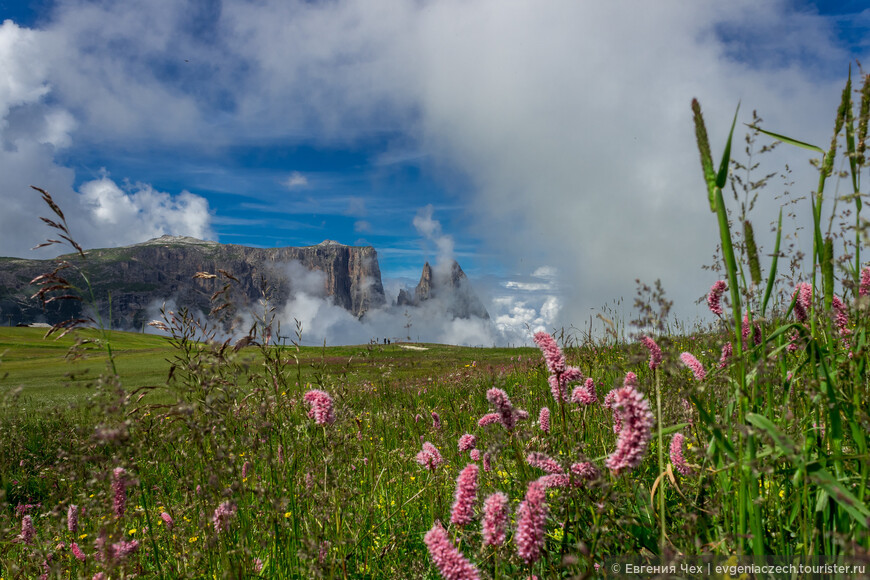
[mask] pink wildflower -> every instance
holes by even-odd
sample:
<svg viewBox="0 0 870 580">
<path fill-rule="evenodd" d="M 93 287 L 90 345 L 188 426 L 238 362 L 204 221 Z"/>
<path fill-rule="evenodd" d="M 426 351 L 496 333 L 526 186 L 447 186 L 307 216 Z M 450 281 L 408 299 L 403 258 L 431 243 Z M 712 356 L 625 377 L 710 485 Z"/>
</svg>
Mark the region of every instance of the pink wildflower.
<svg viewBox="0 0 870 580">
<path fill-rule="evenodd" d="M 224 532 L 228 530 L 231 519 L 236 515 L 237 511 L 236 505 L 228 501 L 220 504 L 214 513 L 212 519 L 216 533 Z"/>
<path fill-rule="evenodd" d="M 283 464 L 285 462 L 284 449 L 282 444 L 279 444 L 277 450 L 277 457 L 279 464 Z"/>
<path fill-rule="evenodd" d="M 75 558 L 82 562 L 86 561 L 86 556 L 79 547 L 77 543 L 73 542 L 71 545 L 71 551 Z"/>
<path fill-rule="evenodd" d="M 572 473 L 575 475 L 575 483 L 579 484 L 580 482 L 591 481 L 598 479 L 600 476 L 600 471 L 596 465 L 590 462 L 573 463 L 570 468 Z"/>
<path fill-rule="evenodd" d="M 111 550 L 113 559 L 118 560 L 123 560 L 128 556 L 134 553 L 139 548 L 139 542 L 135 539 L 130 541 L 121 541 L 112 545 Z"/>
<path fill-rule="evenodd" d="M 477 477 L 479 468 L 476 464 L 472 463 L 466 466 L 460 473 L 457 479 L 453 507 L 452 505 L 451 523 L 462 526 L 471 522 L 474 514 L 474 505 L 477 493 Z"/>
<path fill-rule="evenodd" d="M 532 452 L 527 455 L 526 460 L 530 466 L 541 469 L 550 474 L 560 474 L 565 472 L 560 465 L 555 460 L 543 453 L 537 452 Z"/>
<path fill-rule="evenodd" d="M 485 500 L 483 510 L 482 532 L 483 544 L 493 546 L 499 546 L 503 544 L 506 538 L 506 531 L 508 520 L 509 501 L 507 496 L 501 492 L 497 492 L 492 494 Z"/>
<path fill-rule="evenodd" d="M 424 537 L 424 541 L 435 564 L 442 576 L 446 580 L 479 580 L 479 571 L 452 545 L 446 531 L 437 521 Z"/>
<path fill-rule="evenodd" d="M 832 305 L 835 312 L 835 324 L 838 329 L 840 336 L 844 337 L 851 333 L 848 327 L 848 314 L 846 306 L 839 297 L 833 295 Z"/>
<path fill-rule="evenodd" d="M 68 509 L 67 518 L 67 526 L 69 531 L 75 533 L 78 529 L 78 522 L 79 514 L 77 505 L 71 504 Z"/>
<path fill-rule="evenodd" d="M 163 511 L 160 515 L 160 516 L 164 523 L 167 528 L 171 530 L 174 526 L 174 522 L 172 518 L 168 513 L 164 512 Z"/>
<path fill-rule="evenodd" d="M 511 432 L 516 424 L 516 418 L 514 414 L 514 408 L 504 390 L 496 388 L 490 388 L 486 394 L 487 400 L 494 406 L 503 426 Z"/>
<path fill-rule="evenodd" d="M 721 355 L 719 363 L 719 368 L 723 369 L 727 366 L 728 362 L 733 355 L 733 348 L 732 343 L 729 342 L 724 344 L 721 351 Z"/>
<path fill-rule="evenodd" d="M 242 475 L 243 479 L 247 478 L 250 472 L 251 468 L 252 465 L 250 461 L 245 461 L 242 468 Z"/>
<path fill-rule="evenodd" d="M 541 430 L 545 433 L 550 433 L 550 410 L 546 407 L 542 407 L 539 413 L 539 425 Z"/>
<path fill-rule="evenodd" d="M 619 417 L 622 426 L 617 443 L 617 449 L 607 460 L 606 465 L 617 475 L 623 471 L 632 469 L 639 465 L 648 446 L 654 419 L 649 407 L 649 403 L 642 394 L 632 384 L 616 390 L 612 404 L 614 414 Z"/>
<path fill-rule="evenodd" d="M 414 419 L 415 423 L 415 424 L 420 422 L 419 421 L 422 419 L 422 415 L 418 413 L 419 414 L 416 414 Z"/>
<path fill-rule="evenodd" d="M 20 535 L 20 539 L 26 544 L 32 544 L 35 536 L 35 529 L 30 515 L 25 515 L 22 519 L 22 530 Z"/>
<path fill-rule="evenodd" d="M 105 576 L 103 572 L 97 572 L 92 578 L 92 580 L 105 580 Z"/>
<path fill-rule="evenodd" d="M 438 413 L 432 410 L 431 414 L 433 425 L 433 429 L 438 430 L 442 429 L 441 428 L 441 421 L 440 417 Z"/>
<path fill-rule="evenodd" d="M 423 443 L 423 449 L 416 456 L 416 461 L 422 466 L 427 468 L 433 472 L 443 462 L 443 458 L 437 448 L 431 443 L 427 441 Z"/>
<path fill-rule="evenodd" d="M 661 349 L 653 339 L 647 336 L 642 336 L 639 341 L 650 351 L 649 368 L 654 371 L 662 362 L 663 358 Z"/>
<path fill-rule="evenodd" d="M 861 274 L 861 279 L 859 289 L 859 296 L 865 296 L 870 294 L 870 266 L 869 266 L 862 269 Z"/>
<path fill-rule="evenodd" d="M 474 461 L 479 461 L 481 458 L 481 454 L 479 450 L 477 449 L 471 449 L 470 452 L 470 458 Z"/>
<path fill-rule="evenodd" d="M 113 470 L 113 481 L 112 485 L 114 498 L 113 501 L 113 506 L 114 514 L 118 519 L 124 516 L 127 498 L 126 495 L 126 486 L 127 484 L 125 476 L 126 473 L 123 467 L 118 467 Z"/>
<path fill-rule="evenodd" d="M 627 372 L 624 381 L 624 386 L 631 386 L 638 387 L 638 379 L 636 374 L 632 372 Z"/>
<path fill-rule="evenodd" d="M 562 472 L 557 474 L 550 474 L 539 477 L 536 481 L 546 489 L 557 487 L 558 488 L 567 488 L 570 482 L 570 477 Z"/>
<path fill-rule="evenodd" d="M 554 338 L 549 334 L 543 331 L 534 334 L 534 341 L 541 350 L 550 373 L 556 375 L 563 373 L 566 369 L 566 363 L 565 358 Z"/>
<path fill-rule="evenodd" d="M 603 403 L 604 407 L 612 411 L 613 421 L 613 432 L 617 434 L 621 431 L 622 424 L 620 415 L 613 406 L 616 398 L 617 389 L 612 389 L 605 397 Z M 628 382 L 628 376 L 626 378 L 626 385 Z M 633 373 L 627 373 L 629 375 L 633 375 Z"/>
<path fill-rule="evenodd" d="M 707 296 L 707 302 L 708 306 L 713 313 L 721 317 L 723 314 L 723 310 L 720 303 L 721 298 L 727 287 L 726 281 L 720 280 L 713 284 Z"/>
<path fill-rule="evenodd" d="M 489 452 L 485 452 L 483 455 L 483 463 L 484 471 L 487 472 L 491 472 L 492 468 L 491 463 L 491 456 Z"/>
<path fill-rule="evenodd" d="M 753 342 L 756 346 L 761 343 L 761 329 L 757 322 L 755 321 L 750 325 L 748 314 L 745 314 L 743 320 L 741 328 L 742 341 L 744 345 L 748 345 L 748 342 L 750 327 L 752 328 Z"/>
<path fill-rule="evenodd" d="M 806 322 L 811 307 L 812 299 L 812 286 L 807 283 L 799 283 L 793 293 L 793 297 L 795 297 L 794 312 L 796 319 L 800 322 Z"/>
<path fill-rule="evenodd" d="M 702 364 L 690 353 L 684 351 L 680 356 L 681 361 L 688 367 L 690 368 L 693 373 L 696 380 L 701 381 L 705 380 L 706 374 Z"/>
<path fill-rule="evenodd" d="M 545 486 L 537 481 L 532 481 L 528 486 L 524 501 L 520 505 L 517 512 L 517 529 L 514 539 L 519 557 L 527 564 L 531 564 L 539 559 L 543 548 L 546 519 L 548 510 L 546 502 Z"/>
<path fill-rule="evenodd" d="M 552 395 L 557 402 L 562 401 L 568 401 L 568 392 L 567 388 L 569 384 L 576 383 L 584 379 L 582 372 L 578 368 L 572 367 L 568 367 L 563 373 L 550 375 L 548 379 Z"/>
<path fill-rule="evenodd" d="M 459 438 L 458 445 L 458 450 L 461 452 L 472 450 L 476 445 L 476 437 L 471 434 L 464 434 Z"/>
<path fill-rule="evenodd" d="M 310 404 L 311 408 L 308 414 L 308 418 L 314 418 L 317 425 L 331 425 L 335 420 L 333 409 L 333 400 L 329 394 L 321 390 L 312 389 L 306 392 L 303 397 L 304 401 Z"/>
<path fill-rule="evenodd" d="M 691 475 L 692 471 L 690 467 L 687 464 L 683 454 L 683 450 L 684 436 L 680 433 L 678 433 L 673 436 L 670 446 L 670 458 L 672 463 L 679 473 L 685 476 Z"/>
<path fill-rule="evenodd" d="M 595 392 L 594 380 L 588 377 L 584 385 L 575 387 L 571 395 L 571 402 L 579 404 L 590 405 L 596 402 L 597 398 Z"/>
<path fill-rule="evenodd" d="M 500 423 L 501 421 L 500 415 L 497 413 L 488 413 L 482 417 L 478 422 L 478 426 L 483 427 L 487 425 L 496 423 Z"/>
<path fill-rule="evenodd" d="M 263 570 L 264 563 L 261 558 L 254 558 L 253 563 L 254 572 L 259 573 Z"/>
</svg>

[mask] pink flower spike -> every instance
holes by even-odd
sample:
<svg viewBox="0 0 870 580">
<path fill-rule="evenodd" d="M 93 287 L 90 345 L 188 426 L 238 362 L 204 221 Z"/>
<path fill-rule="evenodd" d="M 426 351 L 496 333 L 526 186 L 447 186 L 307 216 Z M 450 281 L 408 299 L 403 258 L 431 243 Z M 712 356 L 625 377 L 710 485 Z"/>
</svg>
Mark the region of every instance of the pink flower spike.
<svg viewBox="0 0 870 580">
<path fill-rule="evenodd" d="M 539 413 L 539 425 L 541 430 L 545 433 L 550 433 L 550 410 L 546 407 L 542 407 Z"/>
<path fill-rule="evenodd" d="M 518 554 L 525 563 L 530 565 L 539 559 L 543 548 L 544 542 L 545 527 L 548 510 L 546 502 L 546 486 L 538 481 L 532 481 L 528 486 L 525 498 L 518 508 L 517 515 L 517 530 L 514 536 Z"/>
<path fill-rule="evenodd" d="M 479 450 L 477 449 L 471 449 L 470 452 L 470 458 L 474 461 L 479 461 L 481 458 L 481 454 Z"/>
<path fill-rule="evenodd" d="M 494 406 L 504 427 L 510 431 L 515 427 L 516 419 L 514 412 L 514 408 L 504 390 L 496 388 L 490 388 L 486 394 L 487 400 Z"/>
<path fill-rule="evenodd" d="M 113 470 L 113 481 L 112 485 L 113 491 L 113 510 L 116 518 L 120 518 L 124 516 L 127 498 L 126 495 L 126 487 L 127 483 L 125 477 L 126 473 L 123 467 L 118 467 Z"/>
<path fill-rule="evenodd" d="M 648 400 L 634 386 L 630 385 L 612 391 L 613 395 L 611 406 L 621 425 L 616 451 L 606 460 L 607 467 L 617 475 L 625 471 L 637 467 L 641 462 L 649 444 L 654 418 L 649 406 Z"/>
<path fill-rule="evenodd" d="M 71 504 L 68 509 L 67 518 L 67 527 L 69 531 L 75 533 L 78 529 L 78 525 L 79 513 L 77 505 Z"/>
<path fill-rule="evenodd" d="M 834 321 L 840 335 L 840 336 L 844 337 L 850 334 L 850 330 L 848 328 L 848 314 L 846 306 L 839 297 L 833 295 L 832 305 L 835 315 Z"/>
<path fill-rule="evenodd" d="M 859 289 L 859 296 L 865 296 L 870 294 L 870 266 L 869 266 L 862 269 L 861 274 L 861 279 Z"/>
<path fill-rule="evenodd" d="M 573 463 L 570 468 L 575 477 L 575 485 L 579 485 L 588 481 L 594 481 L 600 477 L 600 471 L 594 463 L 588 462 Z"/>
<path fill-rule="evenodd" d="M 473 449 L 476 445 L 476 437 L 471 434 L 465 434 L 460 437 L 458 444 L 458 448 L 459 452 L 467 451 Z"/>
<path fill-rule="evenodd" d="M 661 349 L 653 339 L 647 336 L 642 336 L 639 341 L 650 351 L 649 368 L 654 371 L 662 362 L 663 358 Z"/>
<path fill-rule="evenodd" d="M 424 537 L 424 541 L 432 558 L 442 577 L 446 580 L 480 580 L 479 571 L 452 545 L 446 531 L 437 521 Z"/>
<path fill-rule="evenodd" d="M 476 464 L 472 463 L 466 466 L 460 473 L 457 479 L 454 500 L 451 515 L 451 523 L 461 526 L 468 524 L 472 521 L 474 513 L 474 504 L 476 500 L 477 490 L 477 477 L 479 468 Z"/>
<path fill-rule="evenodd" d="M 624 386 L 631 386 L 638 387 L 638 379 L 636 374 L 632 372 L 627 372 L 624 381 Z"/>
<path fill-rule="evenodd" d="M 111 553 L 114 559 L 120 561 L 124 560 L 130 555 L 137 551 L 140 543 L 136 540 L 129 541 L 121 541 L 116 543 L 111 546 Z"/>
<path fill-rule="evenodd" d="M 707 296 L 707 302 L 708 306 L 713 313 L 721 317 L 723 314 L 723 310 L 720 303 L 721 298 L 727 287 L 726 281 L 720 280 L 713 284 Z"/>
<path fill-rule="evenodd" d="M 433 425 L 433 429 L 438 430 L 440 430 L 442 425 L 441 426 L 441 421 L 440 417 L 438 413 L 432 410 L 431 414 Z"/>
<path fill-rule="evenodd" d="M 681 361 L 693 372 L 694 376 L 697 381 L 703 381 L 707 376 L 702 364 L 690 353 L 684 351 L 680 356 Z"/>
<path fill-rule="evenodd" d="M 731 342 L 724 344 L 722 348 L 721 355 L 719 363 L 719 368 L 723 369 L 727 366 L 728 362 L 733 355 L 733 347 Z"/>
<path fill-rule="evenodd" d="M 498 413 L 490 413 L 483 416 L 478 422 L 478 426 L 483 427 L 490 424 L 498 423 L 501 421 L 500 417 Z"/>
<path fill-rule="evenodd" d="M 799 283 L 796 287 L 792 295 L 795 299 L 793 311 L 796 319 L 800 322 L 806 322 L 811 308 L 812 298 L 812 286 L 807 283 Z"/>
<path fill-rule="evenodd" d="M 174 522 L 172 518 L 168 513 L 164 512 L 163 511 L 160 515 L 160 516 L 164 523 L 167 528 L 167 529 L 171 530 L 174 526 Z"/>
<path fill-rule="evenodd" d="M 77 543 L 73 542 L 71 545 L 71 550 L 74 557 L 83 563 L 86 559 L 86 556 L 79 547 Z"/>
<path fill-rule="evenodd" d="M 22 519 L 21 529 L 22 529 L 20 536 L 21 541 L 26 544 L 32 544 L 35 536 L 35 529 L 30 515 L 25 515 Z"/>
<path fill-rule="evenodd" d="M 491 463 L 491 456 L 489 452 L 485 452 L 483 455 L 483 463 L 484 471 L 487 472 L 491 472 L 492 468 Z"/>
<path fill-rule="evenodd" d="M 237 511 L 236 505 L 228 501 L 220 504 L 214 513 L 212 519 L 216 533 L 224 532 L 228 530 L 232 518 L 236 515 Z"/>
<path fill-rule="evenodd" d="M 687 464 L 683 454 L 683 450 L 684 436 L 680 433 L 678 433 L 673 436 L 670 446 L 670 458 L 672 463 L 679 473 L 685 476 L 691 475 L 692 471 L 690 467 Z"/>
<path fill-rule="evenodd" d="M 537 452 L 532 452 L 527 455 L 526 460 L 530 466 L 541 469 L 550 474 L 561 474 L 565 472 L 560 465 L 555 460 L 543 453 Z"/>
<path fill-rule="evenodd" d="M 541 350 L 548 368 L 551 374 L 562 374 L 566 369 L 566 363 L 565 358 L 554 338 L 549 334 L 543 331 L 534 334 L 534 341 Z"/>
<path fill-rule="evenodd" d="M 443 458 L 437 448 L 431 443 L 427 441 L 423 443 L 423 449 L 416 456 L 416 461 L 422 466 L 427 468 L 433 472 L 443 462 Z"/>
<path fill-rule="evenodd" d="M 483 510 L 482 532 L 483 544 L 493 546 L 499 546 L 503 544 L 506 538 L 506 530 L 508 522 L 509 511 L 509 501 L 507 496 L 501 492 L 496 492 L 491 495 L 485 500 Z"/>
<path fill-rule="evenodd" d="M 333 408 L 333 400 L 329 394 L 321 390 L 312 389 L 306 392 L 303 397 L 304 401 L 308 403 L 311 407 L 307 417 L 314 418 L 317 425 L 331 425 L 335 420 Z"/>
</svg>

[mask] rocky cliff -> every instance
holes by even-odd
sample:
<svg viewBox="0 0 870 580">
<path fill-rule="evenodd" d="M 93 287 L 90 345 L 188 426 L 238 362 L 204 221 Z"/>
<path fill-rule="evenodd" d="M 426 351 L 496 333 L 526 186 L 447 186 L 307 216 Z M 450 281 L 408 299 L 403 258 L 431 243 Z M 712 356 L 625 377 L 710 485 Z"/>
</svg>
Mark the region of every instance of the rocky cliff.
<svg viewBox="0 0 870 580">
<path fill-rule="evenodd" d="M 222 288 L 225 280 L 218 278 L 193 278 L 197 272 L 217 273 L 220 268 L 236 277 L 234 300 L 248 303 L 235 305 L 239 307 L 255 304 L 262 298 L 263 280 L 268 284 L 272 305 L 281 306 L 296 289 L 288 265 L 296 262 L 306 270 L 319 273 L 323 288 L 314 290 L 359 318 L 368 310 L 382 306 L 385 301 L 377 255 L 375 248 L 346 246 L 329 240 L 310 247 L 258 248 L 204 241 L 186 237 L 164 236 L 141 244 L 117 248 L 89 250 L 84 260 L 75 254 L 65 257 L 73 266 L 62 272 L 73 284 L 82 285 L 83 280 L 73 271 L 78 268 L 90 278 L 97 304 L 107 324 L 110 308 L 112 327 L 139 328 L 150 320 L 147 308 L 157 302 L 173 298 L 179 306 L 204 313 L 210 311 L 212 295 Z M 0 258 L 0 324 L 39 321 L 54 323 L 80 314 L 85 303 L 71 300 L 56 301 L 43 310 L 36 300 L 29 299 L 38 289 L 28 283 L 35 277 L 53 269 L 56 261 Z M 311 292 L 309 278 L 305 290 Z"/>
<path fill-rule="evenodd" d="M 436 270 L 432 268 L 427 261 L 424 265 L 422 274 L 413 294 L 404 289 L 400 290 L 397 299 L 397 306 L 420 306 L 430 301 L 440 303 L 445 312 L 455 318 L 467 318 L 476 317 L 489 319 L 489 315 L 479 298 L 474 292 L 466 275 L 455 260 L 446 267 Z"/>
</svg>

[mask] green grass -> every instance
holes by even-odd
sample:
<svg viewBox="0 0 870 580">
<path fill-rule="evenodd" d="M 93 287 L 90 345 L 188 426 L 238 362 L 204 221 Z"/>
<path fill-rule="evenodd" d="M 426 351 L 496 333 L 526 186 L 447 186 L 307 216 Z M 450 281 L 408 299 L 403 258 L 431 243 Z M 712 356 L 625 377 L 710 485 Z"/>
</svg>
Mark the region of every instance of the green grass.
<svg viewBox="0 0 870 580">
<path fill-rule="evenodd" d="M 108 367 L 108 359 L 100 333 L 94 330 L 83 330 L 57 340 L 53 337 L 45 338 L 45 329 L 32 328 L 0 327 L 0 377 L 0 397 L 21 388 L 20 403 L 28 407 L 80 402 L 92 391 L 92 385 Z M 298 359 L 303 382 L 311 382 L 324 375 L 343 378 L 355 384 L 367 381 L 382 381 L 386 370 L 393 381 L 415 380 L 436 377 L 475 365 L 482 367 L 505 364 L 514 356 L 531 356 L 535 349 L 476 348 L 424 343 L 327 347 L 283 347 L 277 351 L 283 359 L 295 365 Z M 161 336 L 129 332 L 113 331 L 107 334 L 113 351 L 115 364 L 125 389 L 134 390 L 140 387 L 165 384 L 175 352 L 168 340 Z M 262 353 L 251 347 L 242 351 L 242 358 L 253 364 L 262 363 Z M 167 399 L 158 391 L 158 401 Z"/>
</svg>

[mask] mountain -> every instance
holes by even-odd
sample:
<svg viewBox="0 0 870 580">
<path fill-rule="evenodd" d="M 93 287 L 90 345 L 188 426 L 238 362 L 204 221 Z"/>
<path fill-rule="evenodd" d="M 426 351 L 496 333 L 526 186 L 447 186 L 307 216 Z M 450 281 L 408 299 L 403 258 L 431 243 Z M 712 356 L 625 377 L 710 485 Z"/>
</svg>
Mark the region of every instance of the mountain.
<svg viewBox="0 0 870 580">
<path fill-rule="evenodd" d="M 422 273 L 413 295 L 405 289 L 400 290 L 397 299 L 397 306 L 419 306 L 430 302 L 440 303 L 445 312 L 456 318 L 469 318 L 476 317 L 489 319 L 489 315 L 482 303 L 474 292 L 466 275 L 457 262 L 453 259 L 447 268 L 433 269 L 427 261 L 424 265 Z"/>
<path fill-rule="evenodd" d="M 237 281 L 232 296 L 237 308 L 255 305 L 262 298 L 263 280 L 268 283 L 271 306 L 280 307 L 293 292 L 295 282 L 287 265 L 297 261 L 305 270 L 318 272 L 323 286 L 314 290 L 358 317 L 386 303 L 376 251 L 371 247 L 352 247 L 328 240 L 310 247 L 258 248 L 212 242 L 178 236 L 164 236 L 139 244 L 117 248 L 88 250 L 84 260 L 77 254 L 62 257 L 73 266 L 58 272 L 74 284 L 83 288 L 83 280 L 74 271 L 78 268 L 89 277 L 98 306 L 106 324 L 111 309 L 111 327 L 140 328 L 155 315 L 148 308 L 170 299 L 192 311 L 207 313 L 211 308 L 210 298 L 223 287 L 227 279 L 222 277 L 193 277 L 198 273 L 218 274 L 219 269 L 232 274 Z M 47 305 L 45 312 L 36 300 L 30 298 L 39 288 L 29 285 L 31 280 L 55 268 L 56 260 L 31 260 L 0 257 L 0 323 L 27 323 L 39 320 L 54 323 L 81 315 L 84 301 L 60 300 Z M 310 293 L 311 280 L 307 279 L 305 290 Z"/>
</svg>

